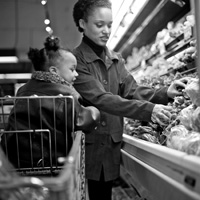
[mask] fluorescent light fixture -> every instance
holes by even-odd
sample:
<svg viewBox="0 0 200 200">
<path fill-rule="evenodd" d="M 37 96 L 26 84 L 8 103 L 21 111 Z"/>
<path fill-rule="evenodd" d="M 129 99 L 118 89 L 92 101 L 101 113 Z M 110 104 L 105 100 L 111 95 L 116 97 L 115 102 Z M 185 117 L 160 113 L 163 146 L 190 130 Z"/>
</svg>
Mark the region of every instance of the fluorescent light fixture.
<svg viewBox="0 0 200 200">
<path fill-rule="evenodd" d="M 24 79 L 30 79 L 32 74 L 33 73 L 16 73 L 14 74 L 0 74 L 0 79 L 19 79 L 17 80 Z"/>
<path fill-rule="evenodd" d="M 132 1 L 130 0 L 124 0 L 120 2 L 115 0 L 112 0 L 112 6 L 113 12 L 112 10 L 114 18 L 113 19 L 112 30 L 110 38 L 108 41 L 107 45 L 110 47 L 109 42 L 110 44 L 111 39 L 116 37 L 116 34 L 115 34 L 117 30 L 120 25 L 121 22 L 127 11 L 129 11 L 129 7 L 131 6 Z"/>
<path fill-rule="evenodd" d="M 16 50 L 14 49 L 0 49 L 0 63 L 16 63 L 18 62 L 18 58 L 16 54 Z"/>
<path fill-rule="evenodd" d="M 0 63 L 17 63 L 18 62 L 18 58 L 15 56 L 1 56 L 0 59 Z"/>
<path fill-rule="evenodd" d="M 120 40 L 131 25 L 137 16 L 145 5 L 149 0 L 134 0 L 130 1 L 124 1 L 117 15 L 114 19 L 112 28 L 112 32 L 109 40 L 107 44 L 107 45 L 110 49 L 114 49 Z M 119 16 L 120 14 L 120 18 Z M 114 1 L 113 2 L 114 4 Z"/>
</svg>

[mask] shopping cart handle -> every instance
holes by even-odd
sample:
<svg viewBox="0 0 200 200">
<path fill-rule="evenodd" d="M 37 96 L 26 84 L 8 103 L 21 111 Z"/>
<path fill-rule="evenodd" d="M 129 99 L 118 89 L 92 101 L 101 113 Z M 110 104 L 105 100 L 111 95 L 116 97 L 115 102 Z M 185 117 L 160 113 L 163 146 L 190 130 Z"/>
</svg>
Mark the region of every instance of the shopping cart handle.
<svg viewBox="0 0 200 200">
<path fill-rule="evenodd" d="M 10 178 L 3 177 L 5 178 L 1 178 L 0 183 L 0 188 L 3 189 L 11 189 L 23 187 L 36 187 L 36 188 L 40 187 L 40 188 L 44 186 L 44 182 L 40 179 L 35 177 L 20 177 L 16 178 L 16 177 L 11 178 L 9 177 Z"/>
</svg>

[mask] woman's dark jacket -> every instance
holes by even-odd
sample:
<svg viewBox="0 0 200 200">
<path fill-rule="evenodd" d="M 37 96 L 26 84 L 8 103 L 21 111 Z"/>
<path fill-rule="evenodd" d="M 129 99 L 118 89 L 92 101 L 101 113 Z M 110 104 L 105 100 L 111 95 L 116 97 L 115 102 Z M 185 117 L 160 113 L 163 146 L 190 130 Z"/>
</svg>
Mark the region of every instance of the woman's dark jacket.
<svg viewBox="0 0 200 200">
<path fill-rule="evenodd" d="M 41 127 L 41 120 L 42 118 L 42 129 L 49 129 L 52 135 L 53 162 L 56 162 L 57 157 L 64 156 L 67 154 L 66 149 L 70 150 L 73 141 L 72 138 L 72 104 L 70 103 L 67 104 L 67 123 L 64 110 L 66 105 L 64 99 L 60 98 L 56 98 L 55 103 L 55 108 L 56 124 L 54 124 L 53 119 L 54 108 L 52 99 L 45 98 L 42 102 L 42 117 L 40 119 L 39 101 L 35 99 L 30 101 L 30 108 L 31 124 L 29 124 L 27 114 L 27 102 L 23 100 L 17 100 L 15 103 L 14 110 L 13 108 L 9 117 L 9 121 L 7 130 L 17 130 L 22 130 L 37 129 Z M 98 121 L 99 115 L 99 111 L 95 108 L 90 107 L 86 108 L 80 105 L 79 101 L 80 95 L 76 92 L 74 88 L 67 85 L 60 84 L 41 81 L 39 80 L 31 79 L 23 86 L 18 90 L 17 95 L 19 97 L 35 95 L 40 96 L 56 96 L 62 94 L 63 96 L 70 95 L 74 97 L 75 109 L 75 129 L 82 130 L 86 132 L 90 132 L 96 125 Z M 30 159 L 29 142 L 29 138 L 27 134 L 19 134 L 19 148 L 21 167 L 30 167 L 31 164 Z M 8 153 L 9 159 L 16 167 L 17 163 L 16 144 L 16 139 L 14 134 L 9 134 L 7 138 L 8 142 Z M 37 166 L 39 161 L 41 161 L 41 137 L 40 139 L 41 134 L 34 133 L 33 142 L 34 156 L 34 166 Z M 44 133 L 44 152 L 46 165 L 49 165 L 49 138 Z M 57 154 L 55 158 L 54 129 L 56 125 L 56 134 Z M 2 140 L 2 145 L 5 151 L 5 144 Z M 15 112 L 17 116 L 17 125 L 16 123 L 15 116 Z"/>
<path fill-rule="evenodd" d="M 95 54 L 91 47 L 83 40 L 81 44 L 73 51 L 77 59 L 77 71 L 79 75 L 76 80 L 74 86 L 83 98 L 85 105 L 90 105 L 94 106 L 100 110 L 100 123 L 93 133 L 86 135 L 86 178 L 95 180 L 99 180 L 102 167 L 103 167 L 105 179 L 106 181 L 113 180 L 119 176 L 120 162 L 120 152 L 123 130 L 123 117 L 127 117 L 144 121 L 150 121 L 153 108 L 155 104 L 153 103 L 167 104 L 168 100 L 167 93 L 167 88 L 163 88 L 159 90 L 154 90 L 150 88 L 138 86 L 132 75 L 126 70 L 124 61 L 120 55 L 112 51 L 106 50 L 105 62 Z"/>
</svg>

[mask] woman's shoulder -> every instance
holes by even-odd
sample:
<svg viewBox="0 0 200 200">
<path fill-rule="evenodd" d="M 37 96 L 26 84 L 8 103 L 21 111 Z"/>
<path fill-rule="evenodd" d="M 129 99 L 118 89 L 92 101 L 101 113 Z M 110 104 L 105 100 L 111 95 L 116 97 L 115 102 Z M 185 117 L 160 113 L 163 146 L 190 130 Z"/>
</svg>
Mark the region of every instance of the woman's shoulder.
<svg viewBox="0 0 200 200">
<path fill-rule="evenodd" d="M 80 43 L 80 44 L 73 49 L 73 54 L 76 56 L 81 56 L 82 57 L 86 54 L 92 54 L 93 52 L 89 46 L 87 44 L 83 42 Z"/>
<path fill-rule="evenodd" d="M 117 52 L 106 47 L 106 53 L 110 58 L 114 59 L 118 59 L 118 60 L 122 59 L 122 57 L 121 53 Z"/>
</svg>

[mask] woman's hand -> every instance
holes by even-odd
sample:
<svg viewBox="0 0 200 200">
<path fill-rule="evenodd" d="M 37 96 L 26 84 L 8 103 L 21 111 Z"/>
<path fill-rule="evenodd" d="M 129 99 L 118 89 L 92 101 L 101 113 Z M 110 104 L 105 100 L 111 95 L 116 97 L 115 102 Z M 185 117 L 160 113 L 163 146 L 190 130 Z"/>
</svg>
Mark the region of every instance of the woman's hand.
<svg viewBox="0 0 200 200">
<path fill-rule="evenodd" d="M 157 123 L 160 125 L 165 126 L 169 124 L 171 119 L 171 113 L 173 109 L 172 108 L 172 107 L 159 104 L 156 104 L 153 109 L 151 118 L 152 122 Z"/>
<path fill-rule="evenodd" d="M 182 78 L 178 80 L 176 80 L 173 82 L 172 83 L 169 87 L 167 91 L 168 97 L 173 98 L 176 96 L 178 96 L 182 95 L 182 90 L 185 89 L 186 86 L 188 81 L 189 81 L 190 78 L 189 77 L 186 77 Z"/>
</svg>

